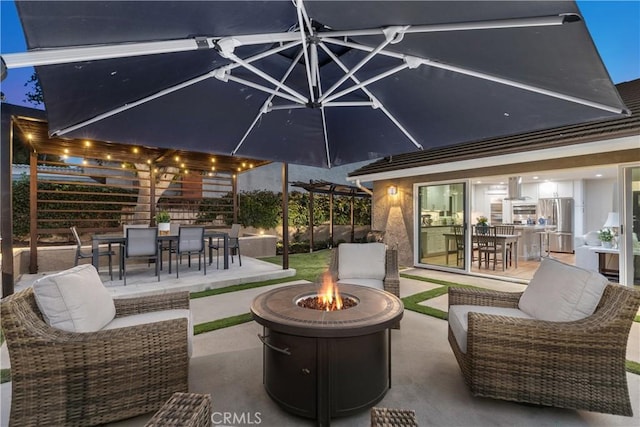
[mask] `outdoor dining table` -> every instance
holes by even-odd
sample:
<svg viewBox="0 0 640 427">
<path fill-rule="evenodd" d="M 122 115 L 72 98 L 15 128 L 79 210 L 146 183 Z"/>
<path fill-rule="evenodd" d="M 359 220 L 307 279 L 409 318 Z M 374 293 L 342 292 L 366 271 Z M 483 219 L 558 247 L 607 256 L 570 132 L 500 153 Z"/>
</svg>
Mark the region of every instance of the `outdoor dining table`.
<svg viewBox="0 0 640 427">
<path fill-rule="evenodd" d="M 508 244 L 513 244 L 513 250 L 515 261 L 515 268 L 518 269 L 518 244 L 519 234 L 497 234 L 496 239 L 502 250 L 503 268 L 506 268 L 506 249 Z M 445 241 L 446 263 L 448 266 L 449 260 L 449 254 L 450 240 L 455 240 L 456 237 L 454 233 L 444 233 Z M 477 236 L 473 236 L 474 240 Z"/>
<path fill-rule="evenodd" d="M 126 244 L 126 237 L 121 234 L 111 233 L 105 234 L 96 234 L 92 235 L 92 263 L 97 269 L 99 265 L 99 245 L 104 244 L 108 244 L 110 251 L 113 244 L 117 244 L 122 245 Z M 205 229 L 204 238 L 209 240 L 209 245 L 211 245 L 214 238 L 218 239 L 222 238 L 224 243 L 223 247 L 224 257 L 223 266 L 224 270 L 229 268 L 229 264 L 228 260 L 229 254 L 229 235 L 225 232 Z M 168 242 L 168 248 L 170 255 L 173 248 L 173 243 L 178 241 L 179 235 L 177 234 L 168 234 L 166 235 L 158 235 L 158 245 L 162 245 L 164 242 Z M 169 260 L 169 273 L 171 273 L 171 260 Z"/>
</svg>

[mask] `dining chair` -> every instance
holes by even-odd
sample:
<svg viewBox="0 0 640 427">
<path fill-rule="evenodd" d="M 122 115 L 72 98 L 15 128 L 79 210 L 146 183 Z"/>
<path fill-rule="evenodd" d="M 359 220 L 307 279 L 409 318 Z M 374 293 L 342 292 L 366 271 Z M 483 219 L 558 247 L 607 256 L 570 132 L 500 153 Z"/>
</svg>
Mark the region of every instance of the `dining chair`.
<svg viewBox="0 0 640 427">
<path fill-rule="evenodd" d="M 188 266 L 191 267 L 191 257 L 192 253 L 198 253 L 198 269 L 202 270 L 202 258 L 204 258 L 204 275 L 206 275 L 206 260 L 205 256 L 204 227 L 200 226 L 181 226 L 178 231 L 178 240 L 176 250 L 176 277 L 179 278 L 179 265 L 183 254 L 188 254 Z"/>
<path fill-rule="evenodd" d="M 515 225 L 496 225 L 496 235 L 515 235 Z M 512 265 L 513 249 L 513 243 L 507 243 L 506 246 L 506 251 L 505 253 L 506 259 L 503 260 L 503 262 L 507 263 L 507 260 L 510 267 Z M 500 243 L 498 243 L 500 251 L 501 250 Z"/>
<path fill-rule="evenodd" d="M 232 224 L 232 227 L 228 237 L 228 248 L 231 258 L 232 263 L 234 262 L 233 259 L 234 254 L 236 251 L 239 259 L 239 265 L 242 266 L 241 258 L 239 241 L 239 237 L 241 226 L 240 224 Z M 212 262 L 212 251 L 215 250 L 216 254 L 217 268 L 219 268 L 219 250 L 224 249 L 223 238 L 219 238 L 209 244 L 209 264 L 213 263 Z"/>
<path fill-rule="evenodd" d="M 159 259 L 158 227 L 149 227 L 147 228 L 128 228 L 126 231 L 126 239 L 123 252 L 122 260 L 124 280 L 124 284 L 126 287 L 127 273 L 127 261 L 131 258 L 146 258 L 149 263 L 153 260 L 155 264 L 156 275 L 160 282 Z"/>
<path fill-rule="evenodd" d="M 496 264 L 498 257 L 498 252 L 496 232 L 496 228 L 488 226 L 477 226 L 473 229 L 475 230 L 474 240 L 477 245 L 479 265 L 479 268 L 482 268 L 482 263 L 484 259 L 486 269 L 489 268 L 489 263 L 492 257 L 493 259 L 493 270 L 495 270 Z"/>
<path fill-rule="evenodd" d="M 72 226 L 70 229 L 75 240 L 77 245 L 74 266 L 78 265 L 80 259 L 93 259 L 93 251 L 89 252 L 83 251 L 82 247 L 82 243 L 77 230 L 76 226 Z M 107 256 L 108 260 L 110 279 L 113 280 L 112 258 L 115 254 L 115 251 L 111 250 L 111 246 L 109 244 L 109 249 L 105 250 L 99 250 L 98 256 Z"/>
<path fill-rule="evenodd" d="M 465 250 L 464 233 L 464 229 L 462 225 L 454 225 L 453 228 L 455 238 L 456 248 L 456 255 L 457 253 L 456 261 L 456 265 L 460 265 L 460 264 L 464 265 L 464 254 Z"/>
</svg>

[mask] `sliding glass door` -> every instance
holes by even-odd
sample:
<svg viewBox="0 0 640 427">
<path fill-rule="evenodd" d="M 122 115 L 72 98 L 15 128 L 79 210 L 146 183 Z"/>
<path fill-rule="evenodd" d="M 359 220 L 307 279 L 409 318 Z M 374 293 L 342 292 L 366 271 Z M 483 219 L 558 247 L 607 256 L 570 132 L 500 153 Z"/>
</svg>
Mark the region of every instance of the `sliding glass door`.
<svg viewBox="0 0 640 427">
<path fill-rule="evenodd" d="M 618 245 L 620 248 L 620 283 L 628 285 L 640 285 L 640 244 L 638 240 L 640 236 L 640 165 L 635 166 L 621 167 L 620 179 L 623 184 L 622 211 L 622 217 L 620 223 L 623 228 L 618 237 Z"/>
<path fill-rule="evenodd" d="M 417 185 L 417 237 L 417 260 L 419 264 L 452 268 L 465 270 L 465 246 L 467 241 L 465 233 L 465 217 L 466 183 L 443 183 L 445 184 Z"/>
</svg>

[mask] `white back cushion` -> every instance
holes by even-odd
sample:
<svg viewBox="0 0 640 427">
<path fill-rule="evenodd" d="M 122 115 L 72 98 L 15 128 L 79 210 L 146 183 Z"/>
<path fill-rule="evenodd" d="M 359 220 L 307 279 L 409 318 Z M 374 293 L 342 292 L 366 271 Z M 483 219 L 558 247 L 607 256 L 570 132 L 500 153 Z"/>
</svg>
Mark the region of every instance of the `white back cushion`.
<svg viewBox="0 0 640 427">
<path fill-rule="evenodd" d="M 112 297 L 103 285 L 95 267 L 90 264 L 85 264 L 54 274 L 46 276 L 36 281 L 33 286 L 36 302 L 43 316 L 46 323 L 53 327 L 70 332 L 94 332 L 100 330 L 115 317 L 116 312 Z"/>
<path fill-rule="evenodd" d="M 343 243 L 338 246 L 338 276 L 339 280 L 348 279 L 372 279 L 383 280 L 386 273 L 386 246 L 382 243 L 363 243 L 359 244 Z"/>
<path fill-rule="evenodd" d="M 569 265 L 550 258 L 543 258 L 542 262 L 520 299 L 519 308 L 524 312 L 536 319 L 561 322 L 578 320 L 590 316 L 595 310 L 600 300 L 608 281 L 605 277 L 596 272 Z"/>
</svg>

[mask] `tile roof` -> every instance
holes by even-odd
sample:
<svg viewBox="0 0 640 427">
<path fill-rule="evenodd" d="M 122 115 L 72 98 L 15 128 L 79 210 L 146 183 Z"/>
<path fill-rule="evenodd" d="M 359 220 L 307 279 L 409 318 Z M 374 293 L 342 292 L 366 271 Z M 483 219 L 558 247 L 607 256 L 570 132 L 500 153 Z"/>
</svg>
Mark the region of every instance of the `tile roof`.
<svg viewBox="0 0 640 427">
<path fill-rule="evenodd" d="M 364 166 L 350 173 L 349 177 L 354 177 L 379 173 L 480 158 L 565 146 L 636 135 L 640 135 L 640 78 L 629 82 L 621 83 L 616 86 L 623 101 L 631 112 L 631 116 L 610 120 L 585 123 L 483 140 L 446 147 L 425 150 L 386 157 Z"/>
</svg>

